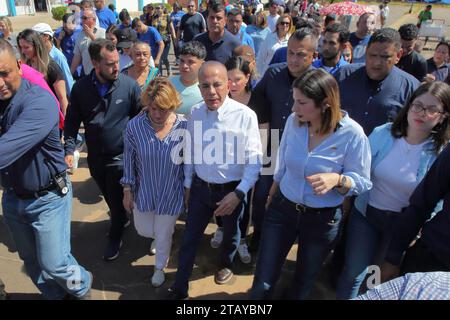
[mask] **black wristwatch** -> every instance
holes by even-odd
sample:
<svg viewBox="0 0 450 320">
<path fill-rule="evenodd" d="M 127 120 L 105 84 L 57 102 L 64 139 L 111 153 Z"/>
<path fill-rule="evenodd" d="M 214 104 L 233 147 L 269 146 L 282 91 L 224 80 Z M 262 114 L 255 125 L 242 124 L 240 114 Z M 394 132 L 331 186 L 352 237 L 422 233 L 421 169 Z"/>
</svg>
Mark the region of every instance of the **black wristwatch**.
<svg viewBox="0 0 450 320">
<path fill-rule="evenodd" d="M 240 201 L 243 201 L 245 197 L 245 193 L 242 191 L 238 189 L 235 189 L 234 192 Z"/>
</svg>

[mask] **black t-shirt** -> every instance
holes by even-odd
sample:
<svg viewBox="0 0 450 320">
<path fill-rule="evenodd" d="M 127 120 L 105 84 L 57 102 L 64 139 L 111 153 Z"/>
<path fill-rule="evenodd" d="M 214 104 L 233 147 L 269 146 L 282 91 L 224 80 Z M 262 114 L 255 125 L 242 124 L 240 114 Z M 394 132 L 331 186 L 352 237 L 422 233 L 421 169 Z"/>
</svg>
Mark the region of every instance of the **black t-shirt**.
<svg viewBox="0 0 450 320">
<path fill-rule="evenodd" d="M 179 26 L 179 30 L 183 32 L 182 39 L 185 42 L 191 41 L 196 35 L 202 33 L 206 28 L 206 23 L 204 17 L 199 13 L 197 12 L 193 15 L 186 14 L 182 16 Z"/>
<path fill-rule="evenodd" d="M 46 81 L 48 85 L 56 97 L 56 93 L 53 85 L 56 81 L 60 80 L 64 80 L 64 77 L 61 69 L 58 65 L 54 60 L 50 59 L 49 63 L 46 77 Z"/>
<path fill-rule="evenodd" d="M 402 57 L 399 61 L 396 66 L 401 69 L 410 74 L 414 76 L 417 80 L 422 81 L 425 76 L 426 76 L 427 72 L 427 62 L 424 57 L 419 54 L 415 51 L 410 54 Z"/>
</svg>

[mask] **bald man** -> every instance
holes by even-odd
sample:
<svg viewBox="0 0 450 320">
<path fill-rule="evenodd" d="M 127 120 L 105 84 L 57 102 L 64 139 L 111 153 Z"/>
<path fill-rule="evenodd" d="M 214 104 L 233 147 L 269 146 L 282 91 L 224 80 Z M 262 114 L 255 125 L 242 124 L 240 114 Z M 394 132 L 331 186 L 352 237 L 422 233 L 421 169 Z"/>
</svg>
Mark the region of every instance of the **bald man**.
<svg viewBox="0 0 450 320">
<path fill-rule="evenodd" d="M 185 151 L 185 179 L 186 197 L 189 212 L 182 244 L 179 255 L 176 279 L 170 290 L 169 299 L 184 299 L 188 297 L 188 284 L 192 271 L 197 249 L 203 236 L 204 231 L 213 216 L 222 216 L 224 235 L 220 250 L 217 268 L 214 279 L 217 284 L 224 284 L 231 280 L 233 275 L 232 265 L 240 240 L 239 221 L 245 196 L 256 181 L 261 168 L 262 150 L 256 114 L 246 106 L 228 97 L 230 85 L 225 66 L 217 61 L 204 62 L 199 71 L 199 86 L 204 101 L 192 108 L 188 126 L 188 133 L 187 143 L 191 145 Z"/>
<path fill-rule="evenodd" d="M 92 284 L 92 275 L 77 263 L 70 251 L 70 226 L 72 206 L 72 186 L 66 175 L 67 166 L 64 161 L 64 152 L 60 141 L 59 124 L 56 101 L 50 93 L 22 78 L 21 62 L 17 61 L 13 49 L 9 43 L 0 38 L 0 180 L 4 189 L 2 203 L 2 209 L 5 222 L 11 232 L 20 257 L 23 261 L 27 272 L 33 282 L 47 299 L 62 299 L 66 297 L 84 298 L 89 297 L 89 291 Z"/>
</svg>

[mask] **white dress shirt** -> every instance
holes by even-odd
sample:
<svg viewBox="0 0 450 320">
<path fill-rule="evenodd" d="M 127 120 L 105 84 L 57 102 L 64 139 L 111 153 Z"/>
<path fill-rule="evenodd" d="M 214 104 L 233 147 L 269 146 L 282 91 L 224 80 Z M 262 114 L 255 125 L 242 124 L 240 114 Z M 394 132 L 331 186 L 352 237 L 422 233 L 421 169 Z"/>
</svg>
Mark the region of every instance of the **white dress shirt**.
<svg viewBox="0 0 450 320">
<path fill-rule="evenodd" d="M 279 40 L 277 32 L 270 32 L 262 43 L 257 54 L 256 61 L 256 65 L 258 73 L 262 77 L 267 69 L 272 58 L 276 50 L 282 47 L 286 47 L 288 43 L 289 37 L 289 33 L 283 38 Z"/>
<path fill-rule="evenodd" d="M 208 109 L 205 103 L 200 103 L 192 108 L 188 126 L 189 134 L 186 141 L 184 174 L 185 172 L 185 187 L 190 189 L 194 173 L 201 179 L 210 183 L 222 184 L 234 181 L 240 181 L 237 189 L 247 193 L 257 180 L 262 166 L 262 148 L 258 126 L 257 116 L 250 108 L 228 97 L 217 110 L 212 111 Z"/>
</svg>

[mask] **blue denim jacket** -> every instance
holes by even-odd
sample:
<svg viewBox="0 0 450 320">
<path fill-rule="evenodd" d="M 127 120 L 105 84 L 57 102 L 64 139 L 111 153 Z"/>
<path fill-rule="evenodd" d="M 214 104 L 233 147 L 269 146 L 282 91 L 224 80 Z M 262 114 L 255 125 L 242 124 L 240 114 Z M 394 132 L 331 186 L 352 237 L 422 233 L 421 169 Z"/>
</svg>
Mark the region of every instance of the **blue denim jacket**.
<svg viewBox="0 0 450 320">
<path fill-rule="evenodd" d="M 392 122 L 376 127 L 369 136 L 369 141 L 371 149 L 372 158 L 371 165 L 371 177 L 376 167 L 386 156 L 391 150 L 395 140 L 391 133 Z M 418 181 L 422 180 L 435 160 L 438 155 L 434 152 L 432 139 L 430 139 L 424 146 L 421 154 L 419 166 L 416 177 Z M 361 214 L 365 216 L 369 195 L 370 189 L 358 196 L 355 201 L 355 207 Z M 436 213 L 442 209 L 442 200 L 437 205 L 435 211 Z"/>
</svg>

